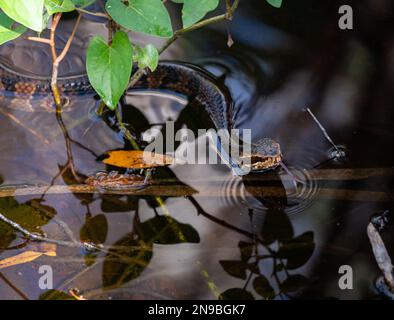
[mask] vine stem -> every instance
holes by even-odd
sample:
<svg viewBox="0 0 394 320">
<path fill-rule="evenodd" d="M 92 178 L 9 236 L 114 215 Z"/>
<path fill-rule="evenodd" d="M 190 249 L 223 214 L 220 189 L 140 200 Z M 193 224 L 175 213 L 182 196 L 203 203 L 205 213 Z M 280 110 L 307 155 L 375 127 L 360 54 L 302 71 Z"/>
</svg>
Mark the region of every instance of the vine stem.
<svg viewBox="0 0 394 320">
<path fill-rule="evenodd" d="M 95 12 L 90 11 L 80 8 L 76 8 L 77 11 L 84 14 L 100 17 L 107 18 L 109 18 L 109 15 L 105 13 Z"/>
<path fill-rule="evenodd" d="M 52 69 L 51 87 L 53 94 L 55 103 L 57 107 L 56 110 L 57 113 L 61 111 L 61 106 L 62 104 L 60 92 L 57 84 L 58 72 L 59 65 L 66 55 L 71 45 L 78 27 L 81 19 L 81 15 L 79 14 L 71 34 L 67 42 L 60 55 L 57 55 L 56 48 L 56 44 L 55 40 L 56 30 L 59 24 L 61 17 L 62 13 L 55 14 L 51 28 L 50 37 L 50 44 L 53 62 Z"/>
</svg>

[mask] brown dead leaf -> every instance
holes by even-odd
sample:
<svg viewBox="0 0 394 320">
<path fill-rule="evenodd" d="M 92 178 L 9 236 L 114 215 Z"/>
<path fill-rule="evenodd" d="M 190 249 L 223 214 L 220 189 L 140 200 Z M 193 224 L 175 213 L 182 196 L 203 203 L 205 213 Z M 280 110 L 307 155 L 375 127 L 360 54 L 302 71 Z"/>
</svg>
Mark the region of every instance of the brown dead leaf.
<svg viewBox="0 0 394 320">
<path fill-rule="evenodd" d="M 33 261 L 43 255 L 52 256 L 56 256 L 56 246 L 51 244 L 46 245 L 48 246 L 43 246 L 41 251 L 35 251 L 29 250 L 15 256 L 9 257 L 2 260 L 0 260 L 0 269 L 22 264 L 27 263 Z"/>
<path fill-rule="evenodd" d="M 166 166 L 174 163 L 174 158 L 170 156 L 166 155 L 159 154 L 146 151 L 132 150 L 129 151 L 125 150 L 116 150 L 114 151 L 109 151 L 107 154 L 110 156 L 102 161 L 105 162 L 103 163 L 115 166 L 125 168 L 146 169 L 155 167 Z"/>
</svg>

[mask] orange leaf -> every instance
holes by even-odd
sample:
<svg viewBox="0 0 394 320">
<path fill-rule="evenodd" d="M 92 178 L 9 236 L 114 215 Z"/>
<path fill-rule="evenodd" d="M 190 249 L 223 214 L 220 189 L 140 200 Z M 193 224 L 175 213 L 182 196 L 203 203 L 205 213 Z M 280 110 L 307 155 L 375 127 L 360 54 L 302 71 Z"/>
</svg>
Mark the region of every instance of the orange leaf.
<svg viewBox="0 0 394 320">
<path fill-rule="evenodd" d="M 102 161 L 107 164 L 119 167 L 126 168 L 144 169 L 163 166 L 169 165 L 174 163 L 174 158 L 170 156 L 144 151 L 134 150 L 130 151 L 120 150 L 113 151 L 109 151 L 107 154 L 110 156 Z"/>
<path fill-rule="evenodd" d="M 0 269 L 1 269 L 13 266 L 30 262 L 38 258 L 43 255 L 52 256 L 56 256 L 56 246 L 52 245 L 49 245 L 49 246 L 41 248 L 42 252 L 36 251 L 26 251 L 15 256 L 9 257 L 4 259 L 0 261 Z"/>
</svg>

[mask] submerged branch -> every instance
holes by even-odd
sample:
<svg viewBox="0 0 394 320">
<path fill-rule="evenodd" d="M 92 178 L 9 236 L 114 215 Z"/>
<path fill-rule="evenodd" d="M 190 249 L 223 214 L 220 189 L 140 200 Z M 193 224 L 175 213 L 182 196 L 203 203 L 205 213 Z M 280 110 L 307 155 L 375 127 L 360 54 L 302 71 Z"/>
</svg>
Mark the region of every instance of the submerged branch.
<svg viewBox="0 0 394 320">
<path fill-rule="evenodd" d="M 367 229 L 367 234 L 369 238 L 376 261 L 382 273 L 387 284 L 392 292 L 394 292 L 394 281 L 393 266 L 392 261 L 388 253 L 384 243 L 379 233 L 376 229 L 372 223 L 369 223 Z"/>
<path fill-rule="evenodd" d="M 74 185 L 32 186 L 11 187 L 4 186 L 0 188 L 0 197 L 38 195 L 43 193 L 48 194 L 68 194 L 72 193 L 79 194 L 85 194 L 98 193 L 103 194 L 126 195 L 165 197 L 183 197 L 193 195 L 197 193 L 201 196 L 206 197 L 225 197 L 224 192 L 214 185 L 205 183 L 201 185 L 201 189 L 198 191 L 183 184 L 177 184 L 170 183 L 164 184 L 150 185 L 142 189 L 133 188 L 125 189 L 97 189 L 91 186 L 83 184 Z M 318 190 L 314 198 L 320 199 L 346 201 L 369 202 L 391 202 L 394 198 L 394 193 L 390 192 L 370 191 L 361 190 L 333 189 L 323 188 Z M 245 196 L 251 198 L 283 198 L 283 188 L 279 187 L 256 186 L 254 187 L 249 187 Z M 234 193 L 238 192 L 237 196 L 241 197 L 244 193 L 239 190 L 234 190 Z M 302 196 L 298 199 L 295 195 L 296 199 L 301 200 Z M 292 196 L 287 198 L 291 200 Z"/>
</svg>

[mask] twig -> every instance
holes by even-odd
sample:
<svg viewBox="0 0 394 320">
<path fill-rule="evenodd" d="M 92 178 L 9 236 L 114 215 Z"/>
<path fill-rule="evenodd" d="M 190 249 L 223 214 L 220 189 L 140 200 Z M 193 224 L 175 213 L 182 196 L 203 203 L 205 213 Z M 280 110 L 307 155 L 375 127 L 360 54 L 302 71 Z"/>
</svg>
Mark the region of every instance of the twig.
<svg viewBox="0 0 394 320">
<path fill-rule="evenodd" d="M 0 109 L 0 112 L 5 116 L 6 116 L 16 123 L 24 128 L 43 142 L 47 145 L 51 144 L 50 143 L 47 139 L 42 136 L 37 132 L 33 129 L 27 126 L 16 117 L 12 114 Z"/>
<path fill-rule="evenodd" d="M 47 194 L 68 194 L 72 193 L 79 194 L 88 194 L 97 193 L 101 194 L 126 195 L 165 197 L 183 197 L 191 196 L 197 193 L 201 196 L 206 197 L 222 197 L 223 193 L 220 189 L 211 184 L 210 187 L 206 184 L 202 185 L 201 190 L 198 191 L 181 183 L 177 184 L 171 183 L 166 184 L 157 182 L 157 184 L 152 183 L 148 186 L 142 189 L 135 188 L 103 189 L 98 189 L 85 184 L 68 185 L 53 185 L 48 190 L 48 186 L 23 186 L 19 187 L 15 186 L 0 186 L 0 198 L 5 197 L 14 196 L 41 195 L 45 190 Z M 394 198 L 394 192 L 387 192 L 360 190 L 336 189 L 320 188 L 314 196 L 315 199 L 321 199 L 345 201 L 366 202 L 391 202 Z M 279 187 L 261 186 L 249 186 L 246 197 L 254 198 L 263 196 L 269 198 L 283 198 L 283 188 Z M 295 194 L 294 198 L 299 200 L 303 197 L 298 198 Z M 237 196 L 243 196 L 240 192 Z M 294 197 L 288 197 L 289 201 Z"/>
<path fill-rule="evenodd" d="M 75 34 L 80 22 L 81 15 L 79 14 L 71 34 L 67 42 L 60 55 L 57 57 L 56 49 L 56 45 L 55 38 L 56 30 L 60 21 L 61 13 L 55 14 L 51 28 L 50 39 L 50 44 L 52 56 L 53 64 L 52 68 L 51 87 L 53 94 L 55 103 L 57 107 L 62 105 L 62 103 L 59 89 L 57 85 L 58 72 L 58 68 L 60 63 L 64 58 L 68 51 L 74 38 Z M 57 112 L 61 111 L 61 109 L 57 108 Z"/>
<path fill-rule="evenodd" d="M 58 86 L 57 85 L 58 66 L 55 66 L 55 62 L 57 58 L 57 54 L 55 44 L 55 38 L 56 30 L 60 20 L 62 13 L 58 13 L 54 15 L 50 31 L 50 41 L 49 45 L 50 45 L 53 64 L 52 69 L 51 87 L 54 99 L 56 106 L 61 105 L 61 98 Z"/>
<path fill-rule="evenodd" d="M 0 278 L 9 286 L 24 300 L 29 300 L 29 298 L 18 288 L 10 281 L 0 272 Z"/>
<path fill-rule="evenodd" d="M 60 105 L 56 105 L 56 118 L 59 125 L 62 131 L 65 140 L 67 156 L 68 161 L 67 159 L 66 167 L 69 167 L 73 175 L 77 182 L 81 182 L 81 180 L 75 168 L 71 145 L 70 137 L 67 129 L 63 121 L 61 114 L 61 107 Z"/>
<path fill-rule="evenodd" d="M 369 223 L 367 229 L 367 234 L 369 238 L 376 261 L 382 273 L 387 284 L 390 288 L 393 293 L 394 291 L 394 282 L 393 267 L 391 259 L 389 255 L 382 239 L 379 233 L 376 229 L 372 223 Z"/>
<path fill-rule="evenodd" d="M 80 8 L 76 8 L 77 11 L 81 13 L 90 15 L 100 17 L 109 18 L 109 15 L 105 13 L 97 12 L 88 11 L 88 10 Z"/>
<path fill-rule="evenodd" d="M 49 238 L 45 236 L 35 233 L 30 232 L 14 221 L 9 219 L 0 213 L 0 220 L 4 222 L 14 229 L 18 231 L 30 240 L 55 244 L 59 246 L 63 246 L 73 248 L 83 248 L 97 251 L 112 255 L 112 256 L 119 257 L 135 262 L 137 259 L 130 258 L 124 255 L 118 254 L 112 251 L 116 250 L 127 249 L 133 248 L 141 250 L 151 250 L 142 246 L 111 246 L 97 245 L 93 243 L 87 243 L 75 241 L 67 241 Z"/>
<path fill-rule="evenodd" d="M 25 39 L 32 41 L 39 42 L 47 44 L 50 44 L 50 40 L 49 39 L 37 37 L 30 36 L 25 38 Z"/>
<path fill-rule="evenodd" d="M 306 108 L 307 113 L 308 112 L 319 127 L 321 131 L 322 131 L 326 139 L 330 142 L 337 152 L 336 157 L 343 157 L 343 151 L 341 151 L 333 141 L 323 126 L 317 118 L 309 108 Z"/>
</svg>

